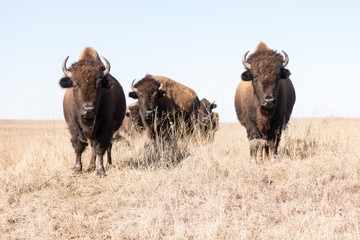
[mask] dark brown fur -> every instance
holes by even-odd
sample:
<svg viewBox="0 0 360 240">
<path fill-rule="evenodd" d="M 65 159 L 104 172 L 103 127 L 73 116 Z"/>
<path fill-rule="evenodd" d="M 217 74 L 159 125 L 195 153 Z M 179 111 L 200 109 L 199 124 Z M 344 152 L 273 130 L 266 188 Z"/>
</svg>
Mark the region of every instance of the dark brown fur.
<svg viewBox="0 0 360 240">
<path fill-rule="evenodd" d="M 72 137 L 71 141 L 76 153 L 76 163 L 74 168 L 76 173 L 82 172 L 82 167 L 81 156 L 89 140 L 92 148 L 92 155 L 90 164 L 88 171 L 95 170 L 96 155 L 98 158 L 98 164 L 96 168 L 98 176 L 104 176 L 105 172 L 103 164 L 103 153 L 108 150 L 108 163 L 111 164 L 111 149 L 112 145 L 111 141 L 113 134 L 120 126 L 124 118 L 126 105 L 125 98 L 122 88 L 118 81 L 109 74 L 103 77 L 103 72 L 105 68 L 94 49 L 90 48 L 85 48 L 81 54 L 79 61 L 73 64 L 69 70 L 72 74 L 71 78 L 65 77 L 60 80 L 60 86 L 67 89 L 64 97 L 63 106 L 64 115 Z M 94 110 L 90 114 L 82 109 L 85 107 L 93 107 Z"/>
<path fill-rule="evenodd" d="M 218 127 L 218 123 L 219 119 L 218 114 L 213 112 L 212 110 L 218 106 L 214 103 L 211 103 L 205 98 L 200 101 L 200 106 L 198 112 L 198 120 L 201 133 L 205 135 L 205 136 L 209 135 L 209 136 L 213 137 L 214 133 L 217 129 Z"/>
<path fill-rule="evenodd" d="M 283 57 L 278 53 L 269 49 L 265 44 L 260 43 L 254 53 L 249 57 L 247 62 L 251 64 L 251 70 L 246 70 L 242 75 L 242 79 L 236 91 L 235 100 L 235 107 L 238 119 L 246 129 L 248 138 L 250 142 L 250 154 L 252 159 L 257 161 L 260 153 L 261 157 L 264 149 L 266 157 L 270 156 L 274 160 L 277 156 L 277 150 L 283 128 L 284 128 L 289 120 L 295 100 L 295 91 L 289 77 L 290 71 L 282 67 L 283 61 Z M 272 100 L 269 104 L 265 101 L 270 99 Z"/>
<path fill-rule="evenodd" d="M 138 102 L 135 102 L 127 106 L 126 111 L 126 112 L 122 125 L 121 124 L 120 130 L 126 133 L 126 134 L 130 134 L 134 131 L 141 132 L 143 129 L 143 125 L 140 114 Z"/>
<path fill-rule="evenodd" d="M 199 108 L 199 100 L 195 92 L 191 89 L 166 77 L 147 75 L 133 86 L 137 89 L 137 93 L 133 92 L 129 92 L 129 96 L 138 100 L 141 119 L 146 130 L 151 138 L 156 138 L 156 133 L 161 137 L 166 136 L 172 124 L 174 124 L 181 116 L 188 125 L 188 129 L 191 129 L 193 125 L 192 120 L 197 113 L 197 109 Z M 154 124 L 156 119 L 161 121 L 155 126 Z M 160 81 L 163 85 L 163 87 L 159 92 Z"/>
</svg>

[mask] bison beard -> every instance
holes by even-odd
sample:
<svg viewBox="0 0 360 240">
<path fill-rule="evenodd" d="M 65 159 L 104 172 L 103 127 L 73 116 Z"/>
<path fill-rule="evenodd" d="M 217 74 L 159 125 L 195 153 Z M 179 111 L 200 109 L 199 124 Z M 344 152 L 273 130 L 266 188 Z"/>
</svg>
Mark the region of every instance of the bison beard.
<svg viewBox="0 0 360 240">
<path fill-rule="evenodd" d="M 274 51 L 269 49 L 264 43 L 260 43 L 253 54 L 246 61 L 246 56 L 248 52 L 244 54 L 243 63 L 247 69 L 242 75 L 242 80 L 237 88 L 235 98 L 235 107 L 238 118 L 240 122 L 246 129 L 250 145 L 250 155 L 252 160 L 257 162 L 261 159 L 270 157 L 274 161 L 277 157 L 277 153 L 282 131 L 289 120 L 295 101 L 295 91 L 289 78 L 290 74 L 289 70 L 285 69 L 289 59 L 287 55 L 283 50 L 285 57 L 284 62 L 282 56 Z"/>
</svg>

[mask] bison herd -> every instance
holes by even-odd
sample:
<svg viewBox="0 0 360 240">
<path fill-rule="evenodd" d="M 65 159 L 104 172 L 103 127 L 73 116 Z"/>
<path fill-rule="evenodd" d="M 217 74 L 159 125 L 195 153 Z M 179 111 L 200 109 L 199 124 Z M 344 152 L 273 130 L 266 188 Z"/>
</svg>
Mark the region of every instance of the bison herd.
<svg viewBox="0 0 360 240">
<path fill-rule="evenodd" d="M 71 135 L 71 141 L 76 153 L 75 173 L 83 172 L 81 157 L 86 147 L 90 142 L 92 155 L 89 167 L 86 171 L 90 172 L 96 170 L 97 176 L 101 177 L 105 175 L 103 160 L 104 154 L 107 150 L 107 163 L 112 164 L 111 156 L 112 142 L 114 135 L 120 128 L 122 134 L 130 134 L 134 132 L 145 132 L 150 139 L 155 140 L 160 139 L 171 142 L 171 135 L 175 132 L 179 138 L 195 134 L 212 138 L 219 124 L 219 115 L 212 110 L 218 106 L 204 98 L 200 101 L 194 90 L 169 78 L 161 76 L 147 75 L 141 80 L 132 82 L 129 97 L 138 100 L 127 106 L 123 89 L 119 83 L 110 73 L 110 63 L 104 56 L 105 67 L 96 51 L 92 48 L 85 48 L 81 53 L 78 61 L 72 64 L 68 69 L 66 65 L 69 56 L 63 62 L 62 69 L 65 75 L 59 83 L 62 88 L 67 88 L 63 102 L 63 110 L 65 119 Z M 295 92 L 289 77 L 290 71 L 285 68 L 289 60 L 287 54 L 283 51 L 285 58 L 280 54 L 268 48 L 264 43 L 260 43 L 254 52 L 246 59 L 248 52 L 243 56 L 243 63 L 246 70 L 241 76 L 242 80 L 239 84 L 235 94 L 235 110 L 240 123 L 245 127 L 250 145 L 250 152 L 251 160 L 257 162 L 262 159 L 276 159 L 281 133 L 289 120 L 295 100 Z"/>
</svg>

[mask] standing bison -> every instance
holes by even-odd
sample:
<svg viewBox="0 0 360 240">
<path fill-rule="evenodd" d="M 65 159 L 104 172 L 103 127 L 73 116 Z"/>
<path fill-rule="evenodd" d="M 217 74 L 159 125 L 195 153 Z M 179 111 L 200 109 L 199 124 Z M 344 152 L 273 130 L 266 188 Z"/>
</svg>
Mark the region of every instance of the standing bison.
<svg viewBox="0 0 360 240">
<path fill-rule="evenodd" d="M 82 167 L 81 156 L 89 140 L 92 150 L 92 154 L 88 172 L 95 170 L 96 155 L 98 158 L 98 163 L 96 167 L 97 176 L 101 177 L 105 175 L 103 160 L 103 155 L 107 150 L 108 164 L 112 164 L 111 155 L 111 151 L 112 145 L 111 141 L 113 134 L 120 126 L 124 118 L 126 105 L 125 98 L 122 87 L 116 79 L 109 74 L 110 68 L 110 63 L 106 58 L 102 57 L 106 64 L 105 68 L 96 51 L 92 48 L 86 48 L 80 53 L 79 61 L 73 64 L 68 71 L 66 64 L 69 57 L 66 58 L 63 64 L 62 69 L 65 75 L 59 83 L 62 88 L 67 88 L 63 102 L 63 106 L 64 116 L 71 134 L 71 141 L 76 153 L 75 173 L 82 173 Z"/>
<path fill-rule="evenodd" d="M 189 130 L 191 131 L 196 114 L 200 104 L 199 100 L 195 92 L 191 89 L 171 79 L 161 76 L 146 75 L 146 76 L 134 85 L 134 80 L 131 86 L 132 92 L 128 93 L 130 98 L 138 99 L 139 109 L 140 116 L 145 130 L 152 139 L 159 137 L 168 137 L 170 132 L 174 130 L 173 127 L 177 128 L 182 127 L 180 122 L 184 121 L 187 129 L 180 130 L 180 134 L 182 134 Z"/>
<path fill-rule="evenodd" d="M 247 70 L 241 76 L 242 80 L 237 88 L 235 98 L 235 107 L 238 119 L 246 129 L 250 145 L 250 153 L 252 161 L 258 161 L 259 157 L 270 157 L 272 161 L 277 158 L 277 151 L 281 136 L 281 132 L 289 120 L 295 101 L 295 90 L 289 78 L 290 74 L 289 70 L 285 68 L 289 61 L 288 55 L 283 51 L 286 60 L 278 53 L 268 48 L 264 43 L 260 43 L 253 54 L 246 61 L 247 51 L 243 58 L 243 63 Z M 265 156 L 262 155 L 265 150 Z"/>
</svg>

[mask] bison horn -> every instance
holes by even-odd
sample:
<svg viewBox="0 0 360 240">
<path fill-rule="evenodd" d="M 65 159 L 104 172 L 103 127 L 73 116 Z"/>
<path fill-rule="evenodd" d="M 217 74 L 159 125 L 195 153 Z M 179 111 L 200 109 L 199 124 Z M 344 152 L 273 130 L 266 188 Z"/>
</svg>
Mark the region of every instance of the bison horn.
<svg viewBox="0 0 360 240">
<path fill-rule="evenodd" d="M 249 51 L 247 51 L 244 56 L 242 61 L 244 66 L 248 69 L 250 70 L 251 68 L 251 64 L 246 61 L 246 57 Z"/>
<path fill-rule="evenodd" d="M 161 81 L 158 79 L 154 77 L 153 79 L 160 84 L 159 88 L 158 89 L 159 92 L 163 87 L 163 85 L 162 81 Z"/>
<path fill-rule="evenodd" d="M 283 67 L 284 67 L 288 64 L 289 60 L 289 58 L 286 52 L 282 50 L 283 53 L 285 57 L 285 59 L 283 63 Z"/>
<path fill-rule="evenodd" d="M 66 58 L 63 63 L 62 67 L 62 71 L 63 71 L 66 77 L 71 78 L 72 76 L 72 75 L 71 71 L 67 70 L 66 65 L 67 61 L 69 57 L 69 56 L 67 57 Z"/>
<path fill-rule="evenodd" d="M 131 86 L 132 92 L 133 90 L 136 94 L 137 92 L 137 88 L 134 87 L 134 83 L 136 80 L 135 78 L 132 82 Z"/>
<path fill-rule="evenodd" d="M 158 89 L 160 91 L 163 87 L 163 83 L 159 81 L 157 81 L 161 84 L 160 85 Z"/>
<path fill-rule="evenodd" d="M 105 62 L 106 63 L 106 67 L 104 71 L 103 72 L 103 77 L 107 76 L 109 74 L 110 68 L 110 63 L 109 62 L 105 57 L 101 56 Z"/>
</svg>

